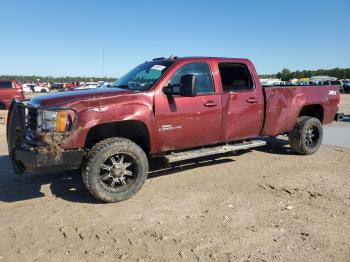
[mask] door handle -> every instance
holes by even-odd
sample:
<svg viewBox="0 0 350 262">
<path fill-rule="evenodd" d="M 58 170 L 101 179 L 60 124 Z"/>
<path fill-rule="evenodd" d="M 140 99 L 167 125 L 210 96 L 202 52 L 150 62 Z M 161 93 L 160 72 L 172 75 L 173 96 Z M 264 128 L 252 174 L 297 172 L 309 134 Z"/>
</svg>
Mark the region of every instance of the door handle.
<svg viewBox="0 0 350 262">
<path fill-rule="evenodd" d="M 258 101 L 255 97 L 251 97 L 245 101 L 248 103 L 252 103 L 250 104 L 258 103 Z"/>
<path fill-rule="evenodd" d="M 210 100 L 211 101 L 207 101 L 204 105 L 206 107 L 214 107 L 219 105 L 215 102 Z"/>
</svg>

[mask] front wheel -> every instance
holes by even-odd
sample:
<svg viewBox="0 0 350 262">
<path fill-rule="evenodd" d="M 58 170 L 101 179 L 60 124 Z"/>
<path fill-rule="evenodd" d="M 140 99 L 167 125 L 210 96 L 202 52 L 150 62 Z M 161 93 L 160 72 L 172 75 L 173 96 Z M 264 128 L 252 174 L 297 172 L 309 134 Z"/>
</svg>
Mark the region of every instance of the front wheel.
<svg viewBox="0 0 350 262">
<path fill-rule="evenodd" d="M 149 167 L 148 166 L 148 160 L 146 154 L 140 147 L 130 140 L 122 138 L 108 138 L 98 143 L 92 148 L 84 165 L 82 174 L 84 183 L 94 197 L 105 202 L 117 202 L 127 199 L 138 192 L 143 185 L 147 177 Z"/>
<path fill-rule="evenodd" d="M 291 148 L 297 153 L 305 155 L 309 155 L 315 153 L 319 148 L 322 142 L 323 134 L 323 130 L 321 122 L 316 118 L 305 116 L 301 116 L 303 117 L 299 117 L 295 126 L 291 132 L 290 130 L 289 136 L 289 140 Z"/>
</svg>

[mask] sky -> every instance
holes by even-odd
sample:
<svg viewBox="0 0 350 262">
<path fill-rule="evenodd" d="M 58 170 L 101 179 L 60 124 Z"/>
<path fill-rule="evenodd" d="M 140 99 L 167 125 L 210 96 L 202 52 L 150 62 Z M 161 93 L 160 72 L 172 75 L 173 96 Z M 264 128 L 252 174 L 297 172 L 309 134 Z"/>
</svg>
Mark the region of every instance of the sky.
<svg viewBox="0 0 350 262">
<path fill-rule="evenodd" d="M 276 73 L 285 68 L 292 70 L 341 68 L 350 67 L 350 0 L 241 0 L 231 1 L 217 0 L 213 1 L 199 0 L 161 0 L 145 1 L 127 0 L 123 1 L 109 0 L 58 0 L 54 1 L 40 0 L 0 0 L 0 75 L 8 74 L 52 76 L 64 76 L 119 77 L 140 63 L 156 57 L 167 57 L 172 54 L 179 56 L 212 56 L 246 58 L 252 60 L 259 74 Z"/>
</svg>

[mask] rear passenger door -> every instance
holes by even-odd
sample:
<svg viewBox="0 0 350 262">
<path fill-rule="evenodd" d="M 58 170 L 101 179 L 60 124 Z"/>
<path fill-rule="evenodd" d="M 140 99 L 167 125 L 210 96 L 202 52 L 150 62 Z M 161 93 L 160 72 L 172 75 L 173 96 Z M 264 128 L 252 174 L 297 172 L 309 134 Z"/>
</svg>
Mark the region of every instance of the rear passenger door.
<svg viewBox="0 0 350 262">
<path fill-rule="evenodd" d="M 240 63 L 223 62 L 218 64 L 223 92 L 222 96 L 223 106 L 223 129 L 225 140 L 230 141 L 256 137 L 260 135 L 263 123 L 264 109 L 264 99 L 262 91 L 259 84 L 254 82 L 251 73 L 251 69 L 246 64 Z"/>
<path fill-rule="evenodd" d="M 180 80 L 183 75 L 191 74 L 196 76 L 195 87 L 196 95 L 192 97 L 185 97 L 178 95 L 173 95 L 169 98 L 163 93 L 155 97 L 156 127 L 157 135 L 161 151 L 168 151 L 212 144 L 219 142 L 222 136 L 222 106 L 220 94 L 216 92 L 214 85 L 210 67 L 208 63 L 204 62 L 190 62 L 180 67 L 170 78 L 167 84 L 174 86 L 180 86 Z"/>
</svg>

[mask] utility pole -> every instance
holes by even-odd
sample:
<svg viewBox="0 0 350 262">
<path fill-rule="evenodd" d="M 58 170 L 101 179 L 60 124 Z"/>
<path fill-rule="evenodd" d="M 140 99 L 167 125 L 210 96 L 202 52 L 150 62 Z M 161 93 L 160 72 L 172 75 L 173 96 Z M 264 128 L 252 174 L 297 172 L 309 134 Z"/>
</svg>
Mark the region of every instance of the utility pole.
<svg viewBox="0 0 350 262">
<path fill-rule="evenodd" d="M 103 47 L 102 54 L 102 79 L 104 76 L 104 49 Z"/>
</svg>

